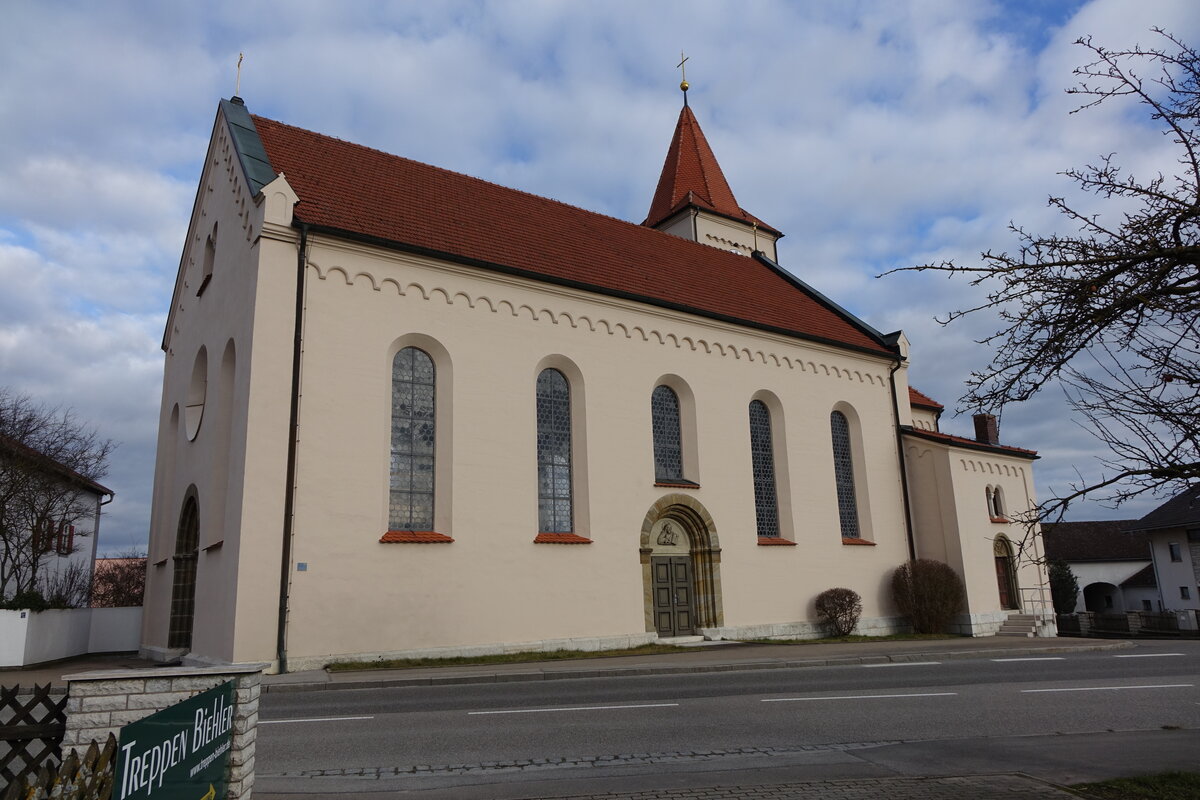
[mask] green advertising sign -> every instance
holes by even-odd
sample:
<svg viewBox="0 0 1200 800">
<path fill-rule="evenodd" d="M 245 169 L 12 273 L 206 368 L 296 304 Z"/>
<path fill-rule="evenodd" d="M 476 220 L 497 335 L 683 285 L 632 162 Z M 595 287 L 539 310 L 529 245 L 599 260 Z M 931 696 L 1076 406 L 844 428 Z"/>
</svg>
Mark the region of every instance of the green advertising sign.
<svg viewBox="0 0 1200 800">
<path fill-rule="evenodd" d="M 211 800 L 225 796 L 226 774 L 233 734 L 234 682 L 230 681 L 124 727 L 120 731 L 113 796 L 117 800 L 152 798 L 159 800 Z"/>
</svg>

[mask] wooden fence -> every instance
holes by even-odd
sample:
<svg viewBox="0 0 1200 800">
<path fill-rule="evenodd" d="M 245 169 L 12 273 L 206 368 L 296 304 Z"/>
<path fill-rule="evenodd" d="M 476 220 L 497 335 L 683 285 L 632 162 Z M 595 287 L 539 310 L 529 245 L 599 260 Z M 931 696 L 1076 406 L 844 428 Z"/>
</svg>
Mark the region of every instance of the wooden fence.
<svg viewBox="0 0 1200 800">
<path fill-rule="evenodd" d="M 110 800 L 113 788 L 117 738 L 111 734 L 102 748 L 93 740 L 81 758 L 76 750 L 71 751 L 57 770 L 44 766 L 35 774 L 26 776 L 10 784 L 0 800 Z"/>
<path fill-rule="evenodd" d="M 57 768 L 61 758 L 60 746 L 65 730 L 67 695 L 61 689 L 52 694 L 51 685 L 34 686 L 31 693 L 21 694 L 19 686 L 0 687 L 0 788 L 9 786 L 44 769 Z"/>
</svg>

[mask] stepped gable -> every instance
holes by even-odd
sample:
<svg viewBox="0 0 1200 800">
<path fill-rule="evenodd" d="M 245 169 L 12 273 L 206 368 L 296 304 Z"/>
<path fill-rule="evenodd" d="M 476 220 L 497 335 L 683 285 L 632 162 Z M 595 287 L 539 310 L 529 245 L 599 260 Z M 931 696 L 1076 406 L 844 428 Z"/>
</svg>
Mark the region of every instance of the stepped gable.
<svg viewBox="0 0 1200 800">
<path fill-rule="evenodd" d="M 895 354 L 878 336 L 858 326 L 757 259 L 741 256 L 623 221 L 254 115 L 253 121 L 275 174 L 282 172 L 299 197 L 294 218 L 314 229 L 448 260 L 624 298 L 889 357 Z"/>
</svg>

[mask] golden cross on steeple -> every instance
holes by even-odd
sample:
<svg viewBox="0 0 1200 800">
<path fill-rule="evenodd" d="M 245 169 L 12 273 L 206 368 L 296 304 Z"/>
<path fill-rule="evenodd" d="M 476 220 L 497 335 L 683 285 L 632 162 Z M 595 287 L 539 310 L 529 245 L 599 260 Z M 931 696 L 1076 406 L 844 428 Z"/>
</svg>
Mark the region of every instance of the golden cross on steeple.
<svg viewBox="0 0 1200 800">
<path fill-rule="evenodd" d="M 688 82 L 686 80 L 686 67 L 685 65 L 688 58 L 681 49 L 681 61 L 677 64 L 677 68 L 681 69 L 681 79 L 680 88 L 684 95 L 684 102 L 687 106 L 687 93 L 689 86 Z"/>
</svg>

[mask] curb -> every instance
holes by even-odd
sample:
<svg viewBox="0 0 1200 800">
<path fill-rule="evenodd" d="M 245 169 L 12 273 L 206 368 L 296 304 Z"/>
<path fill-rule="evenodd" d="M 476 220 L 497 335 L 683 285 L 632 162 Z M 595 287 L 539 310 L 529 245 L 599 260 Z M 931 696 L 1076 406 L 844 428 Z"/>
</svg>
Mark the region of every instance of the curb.
<svg viewBox="0 0 1200 800">
<path fill-rule="evenodd" d="M 724 672 L 909 662 L 929 660 L 963 660 L 1001 656 L 1016 657 L 1079 652 L 1096 652 L 1133 648 L 1133 642 L 1126 640 L 1106 644 L 974 649 L 968 650 L 915 652 L 880 655 L 752 662 L 707 664 L 682 666 L 658 665 L 653 666 L 540 670 L 509 672 L 440 675 L 406 678 L 386 678 L 339 682 L 271 683 L 265 679 L 261 685 L 261 693 L 288 693 L 299 692 L 502 683 L 594 678 L 633 677 Z"/>
</svg>

